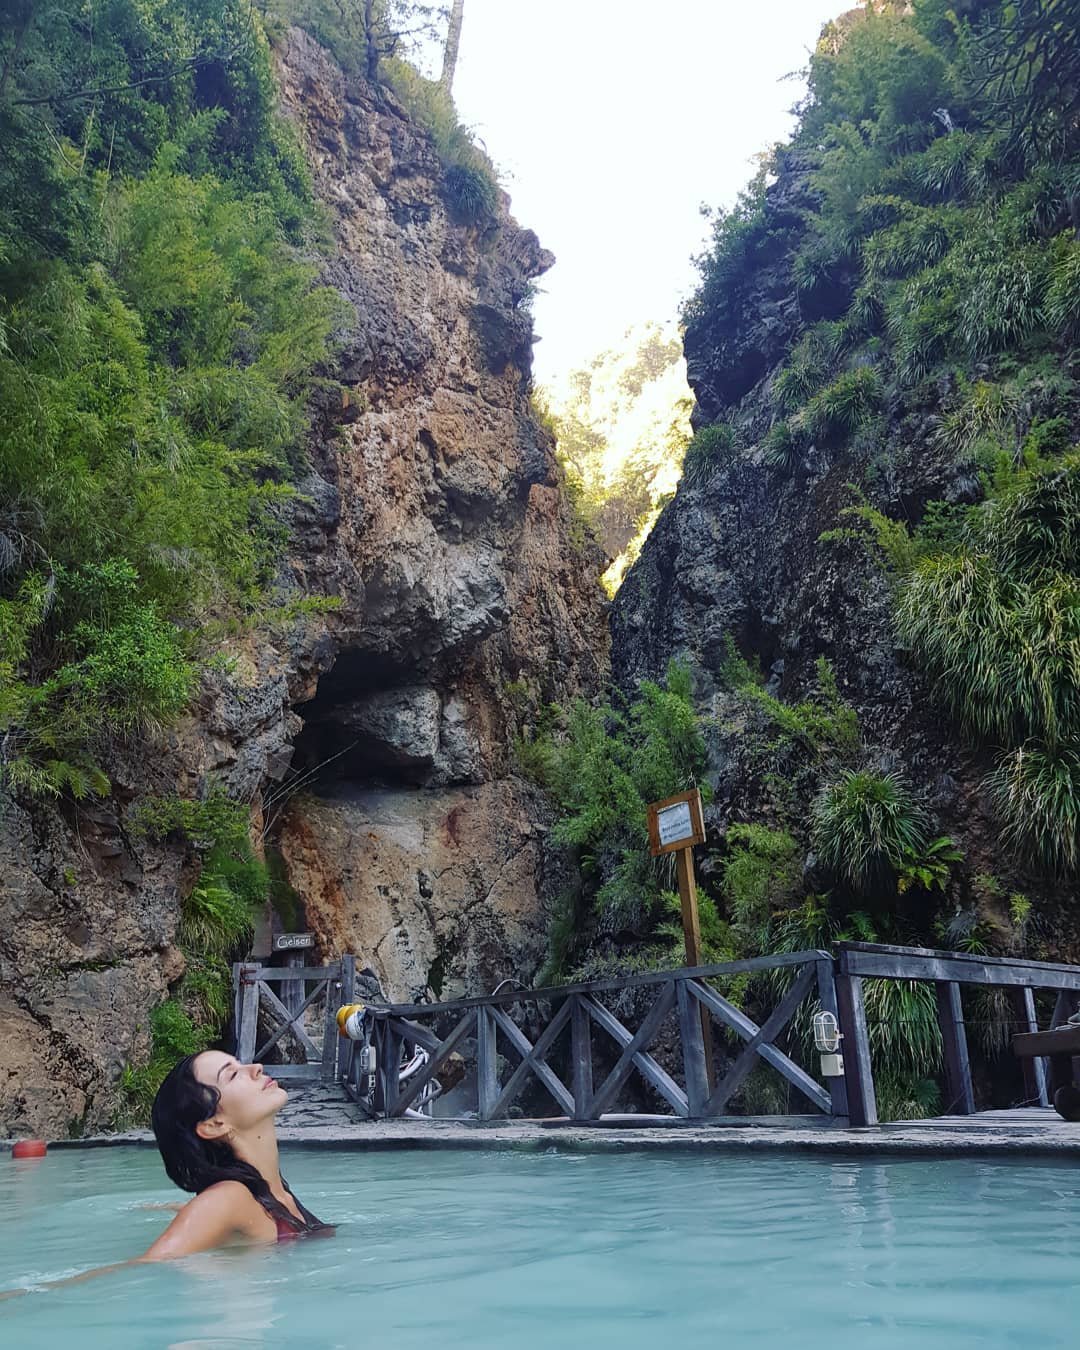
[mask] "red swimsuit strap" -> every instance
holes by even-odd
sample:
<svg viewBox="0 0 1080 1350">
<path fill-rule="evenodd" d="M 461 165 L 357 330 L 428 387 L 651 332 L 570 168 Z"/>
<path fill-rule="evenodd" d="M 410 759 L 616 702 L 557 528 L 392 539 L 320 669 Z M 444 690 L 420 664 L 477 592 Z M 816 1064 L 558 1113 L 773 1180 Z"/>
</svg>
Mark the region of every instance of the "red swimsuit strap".
<svg viewBox="0 0 1080 1350">
<path fill-rule="evenodd" d="M 277 1229 L 277 1237 L 279 1241 L 294 1238 L 306 1233 L 322 1231 L 328 1227 L 313 1215 L 293 1194 L 286 1184 L 286 1190 L 296 1203 L 302 1217 L 298 1218 L 271 1195 L 258 1197 L 265 1211 L 274 1219 Z"/>
</svg>

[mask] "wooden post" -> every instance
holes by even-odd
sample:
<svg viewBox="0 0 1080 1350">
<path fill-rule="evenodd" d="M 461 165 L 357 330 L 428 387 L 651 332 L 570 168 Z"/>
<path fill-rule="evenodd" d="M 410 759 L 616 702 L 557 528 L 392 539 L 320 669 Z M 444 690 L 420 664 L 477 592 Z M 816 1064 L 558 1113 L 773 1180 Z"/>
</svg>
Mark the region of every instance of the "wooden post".
<svg viewBox="0 0 1080 1350">
<path fill-rule="evenodd" d="M 326 1002 L 320 1076 L 324 1079 L 334 1079 L 337 1074 L 339 1036 L 336 1015 L 343 1002 L 342 997 L 341 963 L 337 962 L 336 969 L 329 969 L 325 992 Z"/>
<path fill-rule="evenodd" d="M 687 967 L 702 965 L 699 918 L 692 852 L 693 847 L 706 841 L 700 790 L 695 788 L 647 806 L 647 822 L 651 852 L 654 857 L 673 852 L 676 856 Z M 698 1001 L 707 1078 L 710 1092 L 715 1082 L 713 1059 L 711 1026 L 706 1006 Z"/>
<path fill-rule="evenodd" d="M 477 1010 L 477 1079 L 478 1113 L 481 1120 L 491 1119 L 492 1109 L 499 1095 L 497 1076 L 496 1043 L 496 1024 L 489 1008 L 481 1006 Z"/>
<path fill-rule="evenodd" d="M 304 990 L 303 982 L 298 980 L 285 980 L 281 982 L 279 997 L 288 1010 L 290 1015 L 295 1014 L 303 1002 Z M 293 968 L 305 966 L 306 956 L 305 951 L 294 951 L 290 950 L 284 954 L 283 965 Z"/>
<path fill-rule="evenodd" d="M 822 1011 L 832 1013 L 839 1021 L 833 961 L 829 959 L 822 959 L 816 962 L 819 1003 Z M 848 1103 L 846 1082 L 843 1076 L 828 1078 L 832 1116 L 848 1117 Z M 841 1038 L 839 1052 L 842 1057 L 844 1050 L 844 1042 Z"/>
<path fill-rule="evenodd" d="M 579 994 L 572 995 L 571 1021 L 572 1084 L 574 1099 L 574 1118 L 580 1120 L 588 1120 L 593 1092 L 591 1033 L 591 1021 Z"/>
<path fill-rule="evenodd" d="M 702 959 L 698 905 L 691 847 L 679 849 L 676 854 L 678 883 L 681 901 L 686 963 L 687 967 L 696 967 L 704 964 Z M 702 1003 L 698 1004 L 706 1078 L 709 1093 L 715 1085 L 712 1036 L 708 1011 Z"/>
<path fill-rule="evenodd" d="M 257 980 L 258 964 L 252 963 L 241 963 L 239 967 L 239 1019 L 237 1035 L 237 1059 L 242 1063 L 251 1063 L 254 1058 L 258 1025 L 259 993 Z"/>
<path fill-rule="evenodd" d="M 340 1006 L 350 1004 L 354 1001 L 355 979 L 355 955 L 345 954 L 341 960 L 342 976 Z M 339 1036 L 338 1057 L 338 1078 L 349 1079 L 356 1050 L 356 1043 L 349 1038 Z"/>
<path fill-rule="evenodd" d="M 376 1094 L 375 1104 L 377 1112 L 388 1118 L 394 1114 L 398 1103 L 401 1045 L 401 1037 L 388 1018 L 378 1018 L 376 1023 L 377 1049 Z"/>
<path fill-rule="evenodd" d="M 703 1118 L 712 1087 L 710 1068 L 706 1062 L 705 1044 L 702 1025 L 707 1023 L 707 1011 L 691 993 L 686 979 L 676 980 L 676 987 L 683 1054 L 684 1072 L 688 1104 L 688 1113 L 691 1118 Z M 698 1004 L 699 1016 L 695 1011 L 693 1004 Z"/>
<path fill-rule="evenodd" d="M 1080 1007 L 1080 997 L 1074 990 L 1061 990 L 1058 994 L 1051 1023 L 1051 1030 L 1066 1023 L 1069 1016 L 1073 1015 Z M 1080 1082 L 1080 1057 L 1073 1056 L 1071 1064 L 1070 1076 L 1067 1082 Z M 1052 1084 L 1053 1090 L 1065 1084 L 1055 1079 Z"/>
<path fill-rule="evenodd" d="M 861 977 L 839 973 L 835 978 L 838 1018 L 843 1039 L 845 1078 L 849 1120 L 853 1127 L 877 1126 L 878 1121 L 867 1023 Z"/>
<path fill-rule="evenodd" d="M 233 1004 L 232 1043 L 233 1052 L 239 1059 L 239 1042 L 241 1031 L 242 997 L 243 987 L 241 973 L 244 966 L 239 962 L 233 962 L 232 968 Z"/>
<path fill-rule="evenodd" d="M 943 1040 L 946 1093 L 946 1114 L 970 1115 L 975 1113 L 975 1108 L 965 1027 L 959 984 L 954 981 L 936 981 L 935 985 L 939 1023 Z"/>
<path fill-rule="evenodd" d="M 1037 1100 L 1042 1107 L 1049 1106 L 1050 1101 L 1047 1089 L 1049 1070 L 1048 1060 L 1043 1057 L 1022 1057 L 1021 1061 L 1026 1097 L 1029 1102 Z M 1016 1020 L 1021 1030 L 1025 1032 L 1038 1032 L 1038 1027 L 1033 990 L 1029 987 L 1021 989 L 1011 989 L 1009 993 Z"/>
<path fill-rule="evenodd" d="M 676 851 L 678 882 L 682 907 L 682 917 L 687 967 L 696 967 L 702 964 L 699 917 L 696 888 L 693 866 L 692 849 L 687 848 Z"/>
</svg>

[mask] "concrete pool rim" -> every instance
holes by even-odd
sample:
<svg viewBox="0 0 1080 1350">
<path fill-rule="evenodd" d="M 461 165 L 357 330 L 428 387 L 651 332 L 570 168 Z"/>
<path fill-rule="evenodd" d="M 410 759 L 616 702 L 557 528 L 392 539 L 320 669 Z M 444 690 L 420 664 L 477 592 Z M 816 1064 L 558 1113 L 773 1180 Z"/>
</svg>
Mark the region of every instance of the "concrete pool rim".
<svg viewBox="0 0 1080 1350">
<path fill-rule="evenodd" d="M 862 1128 L 816 1124 L 721 1123 L 627 1117 L 592 1123 L 532 1120 L 485 1122 L 465 1120 L 391 1121 L 279 1129 L 278 1138 L 283 1151 L 300 1148 L 331 1151 L 497 1151 L 599 1153 L 649 1152 L 690 1154 L 767 1153 L 774 1152 L 833 1157 L 1050 1158 L 1080 1160 L 1080 1125 L 1063 1121 L 1051 1111 L 986 1113 L 982 1118 L 951 1117 Z M 156 1147 L 151 1131 L 136 1130 L 49 1141 L 49 1151 L 125 1146 Z M 8 1154 L 15 1139 L 3 1141 Z"/>
</svg>

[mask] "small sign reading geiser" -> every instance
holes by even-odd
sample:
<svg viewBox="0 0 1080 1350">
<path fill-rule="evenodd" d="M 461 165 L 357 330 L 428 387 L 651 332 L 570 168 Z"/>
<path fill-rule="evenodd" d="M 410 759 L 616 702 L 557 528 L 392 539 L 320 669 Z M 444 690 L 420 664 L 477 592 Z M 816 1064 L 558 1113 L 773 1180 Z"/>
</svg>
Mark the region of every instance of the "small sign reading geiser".
<svg viewBox="0 0 1080 1350">
<path fill-rule="evenodd" d="M 314 935 L 310 932 L 305 933 L 286 933 L 276 935 L 273 940 L 273 951 L 287 951 L 314 947 Z"/>
</svg>

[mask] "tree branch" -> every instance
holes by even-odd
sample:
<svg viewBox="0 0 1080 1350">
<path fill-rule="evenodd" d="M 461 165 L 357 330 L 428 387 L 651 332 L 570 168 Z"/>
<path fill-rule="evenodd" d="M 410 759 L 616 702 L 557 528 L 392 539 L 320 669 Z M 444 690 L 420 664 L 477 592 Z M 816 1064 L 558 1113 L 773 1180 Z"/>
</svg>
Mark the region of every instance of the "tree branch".
<svg viewBox="0 0 1080 1350">
<path fill-rule="evenodd" d="M 164 74 L 148 77 L 124 84 L 87 89 L 33 98 L 19 98 L 11 101 L 12 106 L 36 106 L 57 104 L 140 88 L 150 84 L 165 83 L 182 73 L 216 62 L 229 64 L 239 51 L 238 47 L 226 53 L 210 54 L 190 59 Z"/>
</svg>

